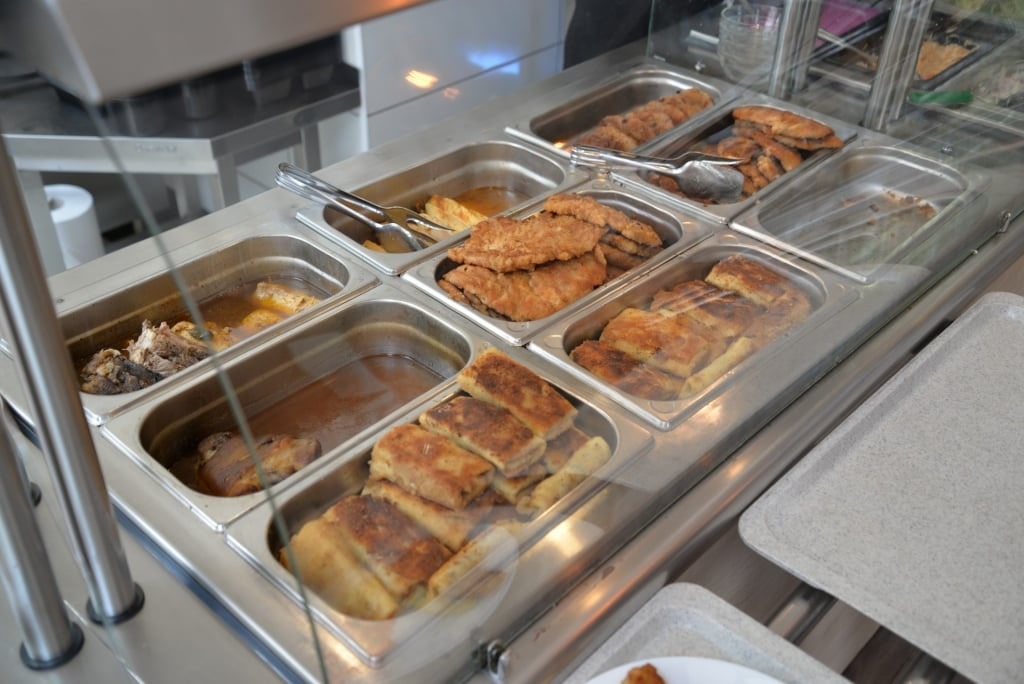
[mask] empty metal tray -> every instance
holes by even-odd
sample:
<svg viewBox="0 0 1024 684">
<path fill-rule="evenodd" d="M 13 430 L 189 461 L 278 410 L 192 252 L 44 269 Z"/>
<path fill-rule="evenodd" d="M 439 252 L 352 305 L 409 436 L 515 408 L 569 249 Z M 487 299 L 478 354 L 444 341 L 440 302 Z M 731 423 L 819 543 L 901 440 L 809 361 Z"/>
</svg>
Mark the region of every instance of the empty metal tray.
<svg viewBox="0 0 1024 684">
<path fill-rule="evenodd" d="M 963 236 L 980 230 L 971 219 L 983 180 L 979 174 L 968 174 L 914 152 L 890 146 L 849 147 L 816 168 L 813 174 L 783 187 L 735 219 L 731 225 L 737 231 L 765 241 L 856 280 L 866 283 L 879 268 L 891 264 L 910 263 L 928 268 L 942 267 L 934 261 L 944 252 L 937 248 L 961 241 Z M 914 250 L 925 245 L 936 248 L 922 252 Z"/>
</svg>

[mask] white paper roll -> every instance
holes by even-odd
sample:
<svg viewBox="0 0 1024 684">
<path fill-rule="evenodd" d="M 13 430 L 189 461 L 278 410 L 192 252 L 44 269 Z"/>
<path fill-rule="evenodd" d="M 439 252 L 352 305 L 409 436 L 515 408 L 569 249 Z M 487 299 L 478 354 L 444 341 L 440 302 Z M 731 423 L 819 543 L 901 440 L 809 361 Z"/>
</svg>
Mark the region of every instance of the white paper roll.
<svg viewBox="0 0 1024 684">
<path fill-rule="evenodd" d="M 69 268 L 91 260 L 103 255 L 105 251 L 94 207 L 93 197 L 88 191 L 78 186 L 59 184 L 45 186 L 45 193 L 65 264 Z"/>
</svg>

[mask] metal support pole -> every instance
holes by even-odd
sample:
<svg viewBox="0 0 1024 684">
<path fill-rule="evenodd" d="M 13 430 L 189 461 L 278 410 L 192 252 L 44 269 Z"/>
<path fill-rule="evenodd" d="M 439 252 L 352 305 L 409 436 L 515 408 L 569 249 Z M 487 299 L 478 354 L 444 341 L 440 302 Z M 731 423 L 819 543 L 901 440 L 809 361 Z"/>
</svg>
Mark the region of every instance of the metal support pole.
<svg viewBox="0 0 1024 684">
<path fill-rule="evenodd" d="M 768 94 L 779 99 L 788 99 L 795 90 L 802 89 L 806 84 L 808 69 L 816 38 L 822 10 L 821 0 L 785 0 L 783 14 L 781 20 L 773 68 L 769 80 Z"/>
<path fill-rule="evenodd" d="M 920 48 L 931 14 L 934 0 L 896 0 L 891 12 L 875 76 L 873 80 L 865 109 L 863 125 L 873 130 L 884 131 L 888 124 L 896 120 L 901 116 L 910 85 L 914 77 Z"/>
<path fill-rule="evenodd" d="M 100 623 L 116 623 L 131 617 L 142 607 L 142 592 L 132 581 L 93 441 L 79 397 L 79 388 L 51 298 L 15 169 L 0 135 L 0 286 L 7 333 L 21 383 L 26 387 L 42 447 L 74 551 L 89 590 L 89 616 Z"/>
<path fill-rule="evenodd" d="M 0 556 L 8 562 L 0 563 L 0 577 L 23 636 L 20 654 L 25 665 L 34 670 L 52 669 L 72 659 L 80 650 L 84 641 L 82 630 L 69 619 L 35 519 L 26 479 L 21 469 L 18 455 L 9 435 L 7 422 L 0 417 Z"/>
</svg>

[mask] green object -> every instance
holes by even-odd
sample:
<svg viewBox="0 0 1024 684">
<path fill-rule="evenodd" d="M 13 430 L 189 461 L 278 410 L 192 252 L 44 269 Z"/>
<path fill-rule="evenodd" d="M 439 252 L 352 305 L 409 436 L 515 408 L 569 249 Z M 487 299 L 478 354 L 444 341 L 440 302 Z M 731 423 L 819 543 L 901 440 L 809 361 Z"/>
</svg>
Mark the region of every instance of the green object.
<svg viewBox="0 0 1024 684">
<path fill-rule="evenodd" d="M 973 95 L 968 91 L 936 91 L 932 92 L 918 91 L 911 91 L 908 97 L 909 101 L 914 104 L 943 104 L 947 105 L 958 104 L 970 104 L 973 100 Z"/>
</svg>

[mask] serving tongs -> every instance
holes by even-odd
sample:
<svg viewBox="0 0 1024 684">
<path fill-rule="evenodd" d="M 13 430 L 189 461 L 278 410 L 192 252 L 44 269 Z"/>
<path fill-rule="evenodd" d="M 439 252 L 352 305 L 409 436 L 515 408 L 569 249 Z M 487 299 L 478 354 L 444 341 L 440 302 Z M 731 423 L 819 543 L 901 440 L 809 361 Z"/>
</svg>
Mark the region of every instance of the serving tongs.
<svg viewBox="0 0 1024 684">
<path fill-rule="evenodd" d="M 695 151 L 688 151 L 674 158 L 657 158 L 592 146 L 575 144 L 570 150 L 570 163 L 605 171 L 617 168 L 633 168 L 673 177 L 682 192 L 688 197 L 719 202 L 732 202 L 739 199 L 743 190 L 744 174 L 731 167 L 749 161 L 744 158 L 727 157 Z"/>
<path fill-rule="evenodd" d="M 373 233 L 366 238 L 377 243 L 388 252 L 405 252 L 421 250 L 454 233 L 454 230 L 431 221 L 413 210 L 403 207 L 379 205 L 352 193 L 340 189 L 316 177 L 310 173 L 290 163 L 283 162 L 279 165 L 275 180 L 277 185 L 305 198 L 336 209 L 365 226 Z"/>
</svg>

